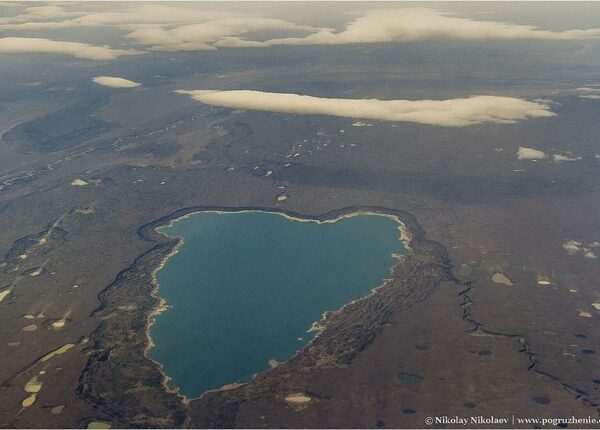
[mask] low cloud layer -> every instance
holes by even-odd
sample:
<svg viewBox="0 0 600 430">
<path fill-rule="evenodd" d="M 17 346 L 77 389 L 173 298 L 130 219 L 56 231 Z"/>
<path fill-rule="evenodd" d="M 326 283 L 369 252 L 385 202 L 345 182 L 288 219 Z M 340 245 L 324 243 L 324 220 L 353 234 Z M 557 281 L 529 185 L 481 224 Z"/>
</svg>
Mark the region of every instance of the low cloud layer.
<svg viewBox="0 0 600 430">
<path fill-rule="evenodd" d="M 436 39 L 475 40 L 511 40 L 526 39 L 549 40 L 570 40 L 594 38 L 600 37 L 600 29 L 572 30 L 558 32 L 541 30 L 534 26 L 491 21 L 481 21 L 457 17 L 438 10 L 422 8 L 407 8 L 403 9 L 392 9 L 372 10 L 350 23 L 343 31 L 337 32 L 331 29 L 322 30 L 306 37 L 278 39 L 265 42 L 266 45 L 301 45 L 324 44 L 332 45 L 358 43 L 376 43 L 405 42 Z"/>
<path fill-rule="evenodd" d="M 583 99 L 598 100 L 600 99 L 600 90 L 597 86 L 591 87 L 587 86 L 589 87 L 580 87 L 574 90 L 578 95 L 578 97 Z"/>
<path fill-rule="evenodd" d="M 43 6 L 34 6 L 25 8 L 20 15 L 0 18 L 0 24 L 8 24 L 6 25 L 32 22 L 38 20 L 43 20 L 51 18 L 65 18 L 71 16 L 76 16 L 82 14 L 77 12 L 67 12 L 64 8 L 54 5 L 47 5 Z"/>
<path fill-rule="evenodd" d="M 570 240 L 562 244 L 563 249 L 565 249 L 569 255 L 583 255 L 585 258 L 594 259 L 598 258 L 593 249 L 594 248 L 600 248 L 600 243 L 595 241 L 585 247 L 581 242 L 574 240 Z"/>
<path fill-rule="evenodd" d="M 582 160 L 582 157 L 576 157 L 560 154 L 554 154 L 553 156 L 553 160 L 556 162 L 563 162 L 574 161 L 578 161 Z"/>
<path fill-rule="evenodd" d="M 79 58 L 99 61 L 108 60 L 112 60 L 120 56 L 140 54 L 140 51 L 130 50 L 114 49 L 107 47 L 74 42 L 58 41 L 47 39 L 37 38 L 7 37 L 5 38 L 0 38 L 0 53 L 18 54 L 25 53 L 60 54 L 73 56 Z"/>
<path fill-rule="evenodd" d="M 533 148 L 525 147 L 519 147 L 517 153 L 517 160 L 533 160 L 535 161 L 545 159 L 549 157 L 549 155 L 542 151 Z M 567 162 L 582 161 L 582 156 L 576 156 L 560 154 L 552 154 L 550 160 L 556 163 Z"/>
<path fill-rule="evenodd" d="M 329 115 L 334 116 L 387 121 L 402 121 L 441 126 L 459 127 L 485 123 L 511 123 L 529 118 L 549 117 L 554 115 L 545 104 L 510 97 L 482 96 L 444 100 L 391 100 L 322 98 L 303 95 L 242 90 L 221 91 L 209 90 L 180 90 L 176 93 L 189 95 L 195 100 L 211 105 L 233 108 L 299 114 Z"/>
<path fill-rule="evenodd" d="M 117 77 L 103 76 L 93 77 L 92 80 L 93 82 L 100 85 L 113 88 L 132 88 L 140 86 L 141 84 L 133 81 L 122 78 Z"/>
<path fill-rule="evenodd" d="M 517 158 L 520 160 L 538 160 L 546 158 L 547 155 L 542 151 L 533 148 L 523 147 L 519 147 L 517 153 Z"/>
<path fill-rule="evenodd" d="M 78 5 L 53 5 L 26 7 L 17 15 L 0 18 L 0 30 L 29 31 L 84 27 L 113 27 L 126 32 L 128 38 L 152 50 L 179 51 L 212 50 L 224 47 L 266 47 L 280 45 L 330 45 L 409 42 L 435 39 L 446 40 L 579 40 L 600 38 L 600 28 L 554 31 L 541 29 L 535 26 L 493 21 L 470 19 L 435 9 L 423 8 L 394 8 L 375 10 L 367 10 L 339 29 L 301 25 L 285 20 L 253 13 L 245 14 L 188 7 L 181 4 L 173 5 L 127 3 L 113 8 L 108 12 L 79 7 Z M 284 35 L 266 40 L 257 38 L 256 34 L 275 31 Z"/>
<path fill-rule="evenodd" d="M 299 26 L 284 20 L 252 17 L 225 17 L 205 22 L 185 25 L 169 29 L 158 27 L 148 27 L 133 31 L 127 35 L 138 43 L 149 47 L 153 50 L 180 51 L 213 50 L 219 47 L 262 47 L 264 43 L 241 39 L 237 36 L 256 31 L 275 31 L 310 30 L 312 27 Z"/>
<path fill-rule="evenodd" d="M 64 19 L 45 20 L 35 16 L 36 11 L 31 12 L 31 8 L 27 8 L 19 15 L 4 18 L 0 20 L 3 24 L 0 28 L 12 30 L 46 30 L 81 27 L 106 27 L 133 28 L 137 26 L 159 26 L 189 24 L 209 21 L 232 15 L 230 13 L 211 11 L 206 11 L 196 8 L 187 8 L 175 5 L 147 4 L 139 4 L 131 3 L 126 6 L 114 5 L 109 12 L 101 11 L 91 11 L 87 8 L 76 12 L 71 7 L 69 11 L 59 7 L 54 7 L 52 17 Z M 23 22 L 23 17 L 29 17 L 28 22 Z"/>
</svg>

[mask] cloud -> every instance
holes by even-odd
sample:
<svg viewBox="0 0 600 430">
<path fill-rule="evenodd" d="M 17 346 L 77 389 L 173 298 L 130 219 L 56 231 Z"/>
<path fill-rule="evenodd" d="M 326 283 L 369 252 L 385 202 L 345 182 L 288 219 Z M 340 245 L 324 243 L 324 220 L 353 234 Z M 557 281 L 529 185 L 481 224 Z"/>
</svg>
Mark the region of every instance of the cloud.
<svg viewBox="0 0 600 430">
<path fill-rule="evenodd" d="M 230 15 L 231 13 L 215 11 L 207 11 L 196 8 L 184 8 L 173 5 L 164 5 L 146 4 L 108 12 L 94 12 L 86 14 L 67 23 L 68 25 L 77 26 L 112 26 L 149 24 L 172 25 L 176 24 L 193 23 L 215 19 Z"/>
<path fill-rule="evenodd" d="M 32 17 L 45 18 L 60 16 L 64 15 L 65 11 L 62 7 L 51 5 L 44 6 L 38 6 L 30 7 L 26 8 L 23 15 Z"/>
<path fill-rule="evenodd" d="M 168 28 L 164 26 L 151 26 L 132 31 L 128 36 L 140 44 L 150 46 L 152 50 L 180 51 L 205 50 L 227 47 L 265 47 L 281 45 L 338 45 L 345 44 L 407 42 L 432 39 L 478 40 L 505 40 L 528 39 L 553 40 L 571 40 L 600 37 L 600 29 L 582 30 L 573 30 L 558 32 L 540 30 L 532 26 L 511 24 L 489 21 L 477 21 L 452 16 L 437 10 L 421 8 L 406 8 L 368 11 L 346 26 L 344 30 L 337 32 L 333 29 L 318 29 L 306 26 L 302 26 L 278 19 L 242 16 L 228 16 L 197 23 Z M 271 31 L 273 30 L 301 30 L 309 32 L 307 36 L 279 38 L 263 41 L 246 39 L 243 35 L 255 31 Z M 94 22 L 88 16 L 72 20 L 76 22 Z"/>
<path fill-rule="evenodd" d="M 175 51 L 215 50 L 219 47 L 252 47 L 263 46 L 262 42 L 255 42 L 240 38 L 249 32 L 270 31 L 315 31 L 313 27 L 294 24 L 282 19 L 268 18 L 252 15 L 242 15 L 229 12 L 200 10 L 196 8 L 160 5 L 135 6 L 110 12 L 70 13 L 81 15 L 71 19 L 45 21 L 31 15 L 32 11 L 17 16 L 0 19 L 0 29 L 11 30 L 48 30 L 78 27 L 96 27 L 103 26 L 114 27 L 127 31 L 127 37 L 152 50 Z M 58 9 L 53 12 L 59 15 Z"/>
<path fill-rule="evenodd" d="M 213 50 L 219 47 L 259 47 L 263 46 L 262 42 L 249 41 L 236 36 L 256 31 L 306 30 L 311 27 L 300 26 L 280 19 L 245 17 L 226 17 L 201 23 L 185 25 L 169 29 L 152 27 L 139 29 L 127 34 L 139 44 L 149 46 L 152 50 L 175 51 Z"/>
<path fill-rule="evenodd" d="M 442 11 L 424 8 L 406 8 L 402 9 L 392 9 L 372 10 L 348 24 L 344 30 L 337 32 L 332 29 L 323 29 L 306 37 L 274 39 L 265 42 L 265 46 L 280 45 L 311 45 L 318 44 L 337 45 L 341 44 L 407 42 L 435 39 L 476 40 L 511 40 L 526 39 L 549 40 L 570 40 L 594 38 L 600 37 L 600 29 L 570 30 L 558 32 L 541 30 L 534 26 L 490 21 L 481 21 L 457 17 Z"/>
<path fill-rule="evenodd" d="M 0 54 L 5 53 L 12 54 L 17 53 L 37 53 L 70 55 L 75 57 L 99 61 L 106 60 L 111 60 L 123 55 L 135 55 L 141 53 L 140 51 L 131 50 L 113 49 L 103 46 L 99 46 L 75 42 L 57 41 L 48 39 L 36 38 L 8 37 L 4 38 L 0 38 Z"/>
<path fill-rule="evenodd" d="M 598 257 L 591 248 L 597 248 L 599 243 L 595 241 L 588 245 L 589 246 L 584 246 L 581 242 L 574 240 L 570 240 L 562 244 L 563 249 L 565 249 L 569 255 L 577 255 L 582 252 L 584 258 L 593 259 L 599 258 Z"/>
<path fill-rule="evenodd" d="M 39 6 L 27 8 L 22 15 L 0 19 L 0 29 L 11 30 L 38 30 L 93 26 L 112 26 L 129 32 L 128 37 L 154 50 L 177 51 L 207 50 L 228 47 L 266 47 L 280 45 L 328 45 L 408 42 L 437 39 L 464 40 L 516 40 L 523 39 L 546 40 L 571 40 L 600 38 L 600 29 L 577 29 L 562 31 L 543 30 L 534 26 L 463 18 L 440 10 L 424 8 L 406 8 L 367 10 L 350 22 L 341 30 L 300 25 L 281 19 L 263 17 L 256 14 L 246 14 L 218 11 L 209 11 L 172 5 L 136 4 L 106 12 L 73 11 L 71 6 L 68 12 L 57 6 Z M 307 35 L 259 40 L 248 39 L 249 34 L 257 31 L 306 31 Z"/>
<path fill-rule="evenodd" d="M 582 251 L 582 243 L 574 240 L 570 240 L 562 244 L 563 248 L 569 253 L 567 254 L 573 255 L 577 254 L 580 251 Z"/>
<path fill-rule="evenodd" d="M 303 95 L 242 90 L 221 91 L 217 90 L 178 90 L 177 93 L 190 95 L 193 99 L 206 104 L 241 109 L 246 109 L 275 112 L 322 115 L 389 121 L 404 121 L 425 124 L 453 127 L 458 127 L 484 123 L 511 123 L 528 118 L 547 117 L 553 116 L 547 105 L 516 98 L 492 96 L 481 96 L 444 100 L 392 100 L 323 98 Z"/>
<path fill-rule="evenodd" d="M 54 5 L 47 5 L 45 6 L 34 6 L 25 8 L 19 15 L 0 18 L 0 24 L 6 24 L 8 27 L 11 24 L 17 24 L 16 28 L 20 28 L 18 24 L 24 25 L 29 22 L 48 19 L 51 18 L 64 18 L 82 15 L 82 12 L 68 12 L 62 7 Z M 53 21 L 51 22 L 58 23 Z"/>
<path fill-rule="evenodd" d="M 596 93 L 600 93 L 600 88 L 584 87 L 580 87 L 576 89 L 576 91 L 581 92 Z"/>
<path fill-rule="evenodd" d="M 208 11 L 196 8 L 188 8 L 171 5 L 158 5 L 154 4 L 138 5 L 133 1 L 132 5 L 121 9 L 115 8 L 109 12 L 71 12 L 63 14 L 66 18 L 72 15 L 78 15 L 74 18 L 59 20 L 39 20 L 29 15 L 29 22 L 22 22 L 25 14 L 6 18 L 0 20 L 4 24 L 0 25 L 0 29 L 9 30 L 51 30 L 78 27 L 116 27 L 121 29 L 130 30 L 138 28 L 171 28 L 175 26 L 209 22 L 228 17 L 237 16 L 231 12 L 213 11 Z M 251 18 L 248 16 L 238 16 L 244 18 Z"/>
<path fill-rule="evenodd" d="M 141 84 L 133 81 L 122 78 L 117 77 L 103 76 L 93 77 L 92 80 L 93 82 L 100 85 L 113 88 L 132 88 L 140 86 Z"/>
<path fill-rule="evenodd" d="M 75 12 L 63 13 L 64 18 L 74 15 L 78 17 L 59 21 L 44 21 L 27 10 L 32 8 L 25 9 L 23 14 L 11 17 L 5 17 L 0 22 L 7 23 L 0 28 L 14 30 L 41 30 L 82 27 L 113 26 L 123 28 L 129 26 L 152 25 L 173 25 L 200 22 L 218 18 L 229 15 L 229 13 L 217 12 L 163 5 L 135 5 L 135 6 L 109 12 Z M 25 16 L 29 16 L 29 22 L 22 23 Z M 58 16 L 57 12 L 54 16 Z"/>
<path fill-rule="evenodd" d="M 578 161 L 582 159 L 582 157 L 573 157 L 567 156 L 560 154 L 556 154 L 554 155 L 553 156 L 553 160 L 556 162 L 574 161 Z"/>
<path fill-rule="evenodd" d="M 580 87 L 573 90 L 569 90 L 568 92 L 574 93 L 578 95 L 579 98 L 586 99 L 596 100 L 600 99 L 600 88 L 596 88 L 593 86 L 587 86 L 583 87 Z"/>
<path fill-rule="evenodd" d="M 542 151 L 531 148 L 525 147 L 519 147 L 517 153 L 517 158 L 520 160 L 537 160 L 546 158 L 546 154 Z"/>
</svg>

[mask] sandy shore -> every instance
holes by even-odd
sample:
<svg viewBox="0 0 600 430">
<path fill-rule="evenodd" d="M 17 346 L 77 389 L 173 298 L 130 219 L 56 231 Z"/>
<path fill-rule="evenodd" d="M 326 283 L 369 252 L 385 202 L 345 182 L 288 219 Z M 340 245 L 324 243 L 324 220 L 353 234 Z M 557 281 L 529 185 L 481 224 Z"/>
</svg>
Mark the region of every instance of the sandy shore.
<svg viewBox="0 0 600 430">
<path fill-rule="evenodd" d="M 150 357 L 149 352 L 155 344 L 151 336 L 151 329 L 156 320 L 156 317 L 169 308 L 166 300 L 159 296 L 159 284 L 157 280 L 157 274 L 164 266 L 170 257 L 178 253 L 184 242 L 184 238 L 177 238 L 178 240 L 177 244 L 173 247 L 172 251 L 167 254 L 162 258 L 160 264 L 151 272 L 152 286 L 151 296 L 158 301 L 158 305 L 151 310 L 147 317 L 147 326 L 145 331 L 145 335 L 147 340 L 144 352 L 145 357 L 158 365 L 161 374 L 163 378 L 162 383 L 163 389 L 169 392 L 175 393 L 181 396 L 187 402 L 187 397 L 179 393 L 179 389 L 176 387 L 170 387 L 169 382 L 171 379 L 164 370 L 163 364 Z"/>
</svg>

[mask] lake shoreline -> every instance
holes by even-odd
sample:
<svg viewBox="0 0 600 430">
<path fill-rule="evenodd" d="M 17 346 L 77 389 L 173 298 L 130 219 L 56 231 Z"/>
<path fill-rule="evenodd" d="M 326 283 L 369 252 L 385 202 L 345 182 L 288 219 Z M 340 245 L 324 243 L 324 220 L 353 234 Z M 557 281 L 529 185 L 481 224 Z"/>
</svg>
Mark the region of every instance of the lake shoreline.
<svg viewBox="0 0 600 430">
<path fill-rule="evenodd" d="M 147 316 L 148 320 L 145 332 L 147 341 L 143 356 L 158 366 L 162 377 L 162 386 L 165 391 L 176 394 L 186 404 L 193 400 L 198 399 L 210 393 L 231 390 L 248 384 L 255 380 L 257 375 L 268 373 L 271 369 L 259 372 L 248 382 L 240 383 L 234 381 L 219 388 L 205 391 L 197 397 L 190 398 L 179 392 L 178 388 L 169 386 L 170 377 L 165 373 L 163 364 L 150 357 L 149 352 L 153 344 L 151 329 L 156 317 L 169 308 L 159 294 L 159 285 L 156 279 L 156 274 L 166 263 L 169 258 L 178 252 L 185 240 L 180 237 L 173 237 L 163 234 L 162 230 L 171 226 L 178 221 L 199 213 L 210 213 L 225 214 L 259 212 L 276 214 L 295 221 L 304 222 L 332 223 L 345 218 L 361 215 L 372 215 L 389 217 L 398 223 L 400 234 L 400 239 L 408 253 L 412 252 L 411 245 L 415 237 L 424 237 L 424 232 L 413 216 L 405 212 L 381 207 L 357 206 L 335 210 L 319 215 L 307 215 L 279 208 L 253 206 L 237 207 L 207 206 L 194 206 L 180 209 L 143 226 L 138 229 L 138 234 L 142 239 L 158 241 L 177 241 L 172 250 L 164 255 L 159 264 L 152 271 L 153 285 L 151 295 L 159 303 L 156 307 L 150 310 Z M 305 348 L 309 347 L 322 333 L 325 328 L 324 322 L 330 314 L 342 312 L 346 307 L 374 295 L 391 280 L 385 278 L 380 285 L 374 288 L 367 294 L 343 305 L 339 309 L 331 311 L 324 311 L 320 320 L 314 322 L 309 330 L 317 332 L 310 342 L 282 363 L 287 362 Z M 400 261 L 390 267 L 390 272 L 395 265 L 402 263 Z"/>
<path fill-rule="evenodd" d="M 115 402 L 107 403 L 111 396 L 119 396 L 121 391 L 141 383 L 154 394 L 153 407 L 168 408 L 171 426 L 182 426 L 196 415 L 194 411 L 216 401 L 219 406 L 209 407 L 215 412 L 238 402 L 242 394 L 257 389 L 281 373 L 302 366 L 313 366 L 315 357 L 337 338 L 346 336 L 344 328 L 348 318 L 358 318 L 365 323 L 364 328 L 367 340 L 352 339 L 344 351 L 334 352 L 330 359 L 348 362 L 376 336 L 383 324 L 401 303 L 391 297 L 398 294 L 405 288 L 395 283 L 407 282 L 407 286 L 417 294 L 413 300 L 419 301 L 430 293 L 442 279 L 453 279 L 446 249 L 439 243 L 425 239 L 425 233 L 414 216 L 406 212 L 377 206 L 352 206 L 315 215 L 308 215 L 276 207 L 260 206 L 227 207 L 222 206 L 192 206 L 177 210 L 139 227 L 137 233 L 140 239 L 153 245 L 116 276 L 113 282 L 98 294 L 100 305 L 94 313 L 99 317 L 113 318 L 117 305 L 136 304 L 136 309 L 111 322 L 111 327 L 101 324 L 92 335 L 92 339 L 98 347 L 90 357 L 81 375 L 78 396 L 93 406 L 106 408 L 115 419 L 129 422 L 128 411 Z M 368 295 L 344 306 L 336 312 L 319 321 L 321 332 L 311 342 L 283 364 L 258 374 L 251 382 L 241 386 L 226 386 L 217 391 L 211 390 L 204 392 L 200 397 L 189 399 L 170 387 L 161 365 L 146 355 L 152 338 L 148 336 L 151 319 L 165 308 L 157 294 L 156 285 L 152 280 L 153 275 L 180 244 L 181 239 L 174 239 L 164 235 L 158 230 L 180 218 L 193 213 L 210 211 L 228 213 L 247 211 L 258 211 L 279 214 L 299 219 L 324 222 L 363 213 L 395 217 L 401 227 L 401 237 L 408 251 L 403 264 L 395 264 L 393 276 Z M 118 374 L 118 380 L 105 378 L 122 362 L 143 363 L 145 370 Z M 379 303 L 386 309 L 384 313 L 367 317 L 360 309 Z M 133 343 L 122 338 L 126 332 L 142 337 Z M 107 360 L 112 351 L 119 351 L 118 357 Z M 424 278 L 419 282 L 411 282 L 414 275 Z M 404 281 L 403 271 L 411 274 L 408 281 Z M 142 330 L 139 326 L 144 321 Z"/>
</svg>

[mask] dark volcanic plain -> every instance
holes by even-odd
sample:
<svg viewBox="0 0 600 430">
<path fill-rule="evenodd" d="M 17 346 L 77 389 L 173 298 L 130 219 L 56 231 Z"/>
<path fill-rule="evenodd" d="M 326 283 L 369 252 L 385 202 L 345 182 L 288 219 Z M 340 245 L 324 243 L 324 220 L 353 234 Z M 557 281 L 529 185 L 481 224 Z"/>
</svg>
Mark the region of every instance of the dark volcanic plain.
<svg viewBox="0 0 600 430">
<path fill-rule="evenodd" d="M 246 51 L 233 66 L 233 50 L 210 54 L 186 54 L 177 74 L 160 80 L 152 74 L 137 77 L 145 86 L 131 91 L 95 87 L 82 77 L 70 97 L 39 91 L 21 100 L 3 83 L 0 200 L 1 291 L 11 290 L 0 303 L 0 427 L 83 427 L 92 421 L 106 421 L 117 427 L 426 427 L 425 417 L 483 416 L 512 417 L 598 417 L 600 405 L 600 313 L 590 304 L 600 302 L 598 260 L 566 252 L 562 245 L 573 239 L 587 246 L 600 239 L 600 183 L 598 150 L 600 103 L 558 91 L 583 85 L 600 71 L 597 67 L 538 66 L 534 79 L 517 54 L 506 54 L 512 75 L 486 80 L 494 67 L 453 64 L 452 72 L 426 74 L 433 66 L 406 67 L 401 61 L 411 53 L 371 49 L 387 61 L 375 70 L 368 58 L 340 70 L 328 54 L 333 48 L 297 48 L 294 67 L 272 63 L 284 50 Z M 410 254 L 391 271 L 390 281 L 374 294 L 326 317 L 320 337 L 290 360 L 240 387 L 187 400 L 167 389 L 158 365 L 144 356 L 149 343 L 146 333 L 152 312 L 160 305 L 151 275 L 177 243 L 156 233 L 155 228 L 182 214 L 211 207 L 226 210 L 260 208 L 322 219 L 354 211 L 369 210 L 398 215 L 412 235 Z M 236 87 L 347 97 L 438 98 L 484 93 L 532 98 L 553 96 L 556 117 L 505 124 L 452 128 L 370 121 L 372 127 L 355 127 L 351 119 L 236 111 L 206 106 L 171 91 L 182 88 L 232 88 Z M 573 162 L 516 160 L 518 146 L 534 147 L 550 154 L 569 151 L 583 159 Z M 42 386 L 34 406 L 22 408 L 25 384 L 37 374 Z M 304 393 L 313 400 L 300 406 L 284 401 L 292 393 Z M 505 274 L 515 285 L 496 284 L 490 279 L 496 271 Z M 126 59 L 113 73 L 132 68 L 142 59 Z M 193 66 L 211 58 L 217 57 L 203 74 Z M 362 49 L 341 47 L 336 61 Z M 539 276 L 551 280 L 550 285 L 537 285 Z M 64 90 L 64 81 L 48 85 Z"/>
</svg>

